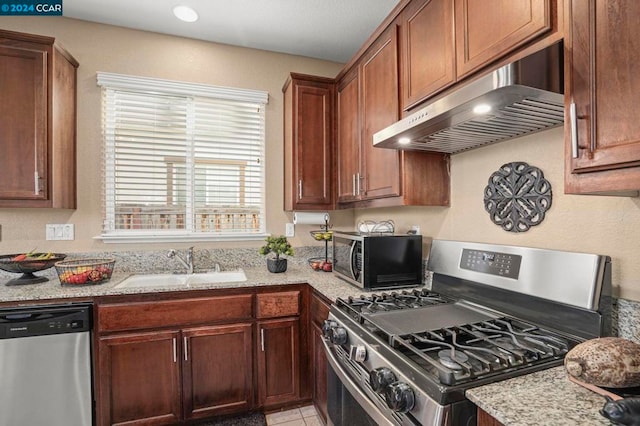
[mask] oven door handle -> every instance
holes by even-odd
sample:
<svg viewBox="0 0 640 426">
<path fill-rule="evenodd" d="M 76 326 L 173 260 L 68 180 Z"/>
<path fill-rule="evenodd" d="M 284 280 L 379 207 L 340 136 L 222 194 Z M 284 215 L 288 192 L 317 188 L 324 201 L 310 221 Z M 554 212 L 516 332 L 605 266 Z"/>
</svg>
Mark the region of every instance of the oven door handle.
<svg viewBox="0 0 640 426">
<path fill-rule="evenodd" d="M 330 347 L 325 339 L 322 339 L 328 362 L 338 378 L 343 385 L 371 418 L 379 425 L 384 426 L 396 426 L 399 424 L 390 420 L 379 408 L 375 403 L 371 401 L 365 393 L 361 390 L 357 384 L 349 375 L 339 363 Z"/>
</svg>

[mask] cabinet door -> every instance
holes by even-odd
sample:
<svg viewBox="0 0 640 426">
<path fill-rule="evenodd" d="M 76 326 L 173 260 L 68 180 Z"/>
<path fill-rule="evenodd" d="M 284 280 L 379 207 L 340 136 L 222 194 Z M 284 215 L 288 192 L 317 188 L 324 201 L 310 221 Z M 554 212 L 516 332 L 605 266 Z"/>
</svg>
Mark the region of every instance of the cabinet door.
<svg viewBox="0 0 640 426">
<path fill-rule="evenodd" d="M 373 148 L 373 134 L 396 122 L 399 116 L 397 27 L 393 23 L 379 38 L 364 56 L 361 64 L 360 79 L 362 98 L 362 154 L 363 162 L 361 179 L 364 190 L 364 199 L 373 199 L 400 195 L 400 156 L 398 151 L 393 149 Z"/>
<path fill-rule="evenodd" d="M 182 348 L 184 407 L 185 419 L 209 417 L 216 415 L 247 411 L 252 408 L 253 380 L 252 334 L 251 323 L 194 328 L 182 330 Z"/>
<path fill-rule="evenodd" d="M 292 319 L 264 321 L 258 322 L 258 381 L 260 406 L 267 407 L 299 399 L 299 371 L 300 367 L 299 334 L 299 318 Z"/>
<path fill-rule="evenodd" d="M 48 97 L 47 72 L 47 47 L 30 43 L 12 42 L 12 45 L 0 45 L 0 92 L 6 101 L 0 102 L 0 144 L 2 151 L 0 158 L 0 168 L 2 175 L 0 190 L 0 200 L 44 200 L 48 199 L 47 186 L 47 101 Z"/>
<path fill-rule="evenodd" d="M 339 83 L 337 95 L 337 175 L 337 196 L 338 202 L 347 202 L 356 200 L 358 195 L 358 179 L 360 171 L 360 137 L 359 104 L 359 86 L 358 71 L 357 67 Z"/>
<path fill-rule="evenodd" d="M 457 73 L 458 78 L 486 65 L 536 37 L 552 29 L 551 21 L 550 0 L 455 0 L 456 41 Z"/>
<path fill-rule="evenodd" d="M 640 189 L 640 125 L 634 105 L 640 89 L 640 31 L 637 25 L 637 18 L 640 14 L 640 2 L 630 0 L 572 1 L 571 12 L 571 99 L 575 104 L 575 117 L 567 117 L 575 123 L 568 128 L 577 129 L 577 133 L 569 135 L 566 153 L 568 159 L 567 192 L 592 192 Z M 610 170 L 610 173 L 596 173 Z"/>
<path fill-rule="evenodd" d="M 498 421 L 489 414 L 483 410 L 479 408 L 477 408 L 477 426 L 503 426 L 503 424 Z"/>
<path fill-rule="evenodd" d="M 314 376 L 313 399 L 316 409 L 326 424 L 327 419 L 327 360 L 322 341 L 322 332 L 321 328 L 313 324 L 311 328 L 312 336 L 312 359 L 314 370 Z"/>
<path fill-rule="evenodd" d="M 181 417 L 181 399 L 178 358 L 179 354 L 178 341 L 179 333 L 175 331 L 163 331 L 120 335 L 99 338 L 99 366 L 98 425 L 166 425 L 178 423 Z"/>
<path fill-rule="evenodd" d="M 285 210 L 304 209 L 327 209 L 332 207 L 332 145 L 333 83 L 318 77 L 316 81 L 310 76 L 292 74 L 292 81 L 285 91 L 285 157 L 290 157 L 285 159 L 285 173 L 291 173 L 290 184 L 285 179 Z"/>
<path fill-rule="evenodd" d="M 318 412 L 326 424 L 327 420 L 327 361 L 322 340 L 322 324 L 328 317 L 330 307 L 321 297 L 314 292 L 311 297 L 311 319 L 310 323 L 311 339 L 311 358 L 313 370 L 313 401 Z"/>
<path fill-rule="evenodd" d="M 429 96 L 441 90 L 455 82 L 454 10 L 452 0 L 421 0 L 410 3 L 404 11 L 401 26 L 401 66 L 402 76 L 401 85 L 403 110 L 408 110 Z"/>
</svg>

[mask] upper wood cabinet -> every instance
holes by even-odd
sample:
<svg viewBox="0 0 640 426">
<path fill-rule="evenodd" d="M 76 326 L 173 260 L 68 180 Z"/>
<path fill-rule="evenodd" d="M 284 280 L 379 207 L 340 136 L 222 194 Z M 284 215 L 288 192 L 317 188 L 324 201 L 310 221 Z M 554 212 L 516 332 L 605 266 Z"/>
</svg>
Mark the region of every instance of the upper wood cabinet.
<svg viewBox="0 0 640 426">
<path fill-rule="evenodd" d="M 455 0 L 456 50 L 456 65 L 458 79 L 486 65 L 552 29 L 551 9 L 551 0 Z"/>
<path fill-rule="evenodd" d="M 398 87 L 398 42 L 396 25 L 391 25 L 377 40 L 363 57 L 360 63 L 361 109 L 361 117 L 362 133 L 361 150 L 362 160 L 358 186 L 362 199 L 372 199 L 400 195 L 399 151 L 394 150 L 375 148 L 373 144 L 373 135 L 377 132 L 394 123 L 399 119 Z"/>
<path fill-rule="evenodd" d="M 5 101 L 0 104 L 0 144 L 2 151 L 0 162 L 2 177 L 0 188 L 0 207 L 15 207 L 76 208 L 76 70 L 78 63 L 71 55 L 56 44 L 53 38 L 0 30 L 0 90 Z"/>
<path fill-rule="evenodd" d="M 398 120 L 398 45 L 396 28 L 394 24 L 385 31 L 364 55 L 356 66 L 338 83 L 337 106 L 337 159 L 338 203 L 397 196 L 400 195 L 400 171 L 399 162 L 400 156 L 399 151 L 373 148 L 373 134 Z"/>
<path fill-rule="evenodd" d="M 303 210 L 331 209 L 333 205 L 332 151 L 334 95 L 334 79 L 324 78 L 292 73 L 283 88 L 284 96 L 284 147 L 285 151 L 284 192 L 284 209 L 289 212 L 296 209 Z"/>
<path fill-rule="evenodd" d="M 403 12 L 400 27 L 401 73 L 401 98 L 403 110 L 408 110 L 429 96 L 453 84 L 456 80 L 454 32 L 454 6 L 452 0 L 417 0 L 410 3 Z"/>
<path fill-rule="evenodd" d="M 640 14 L 640 2 L 632 0 L 573 0 L 571 4 L 570 24 L 571 32 L 566 52 L 569 59 L 566 86 L 569 90 L 565 130 L 566 138 L 565 193 L 621 193 L 640 190 L 640 125 L 634 105 L 640 89 L 640 30 L 637 25 Z M 572 114 L 572 102 L 575 106 L 575 114 Z"/>
<path fill-rule="evenodd" d="M 477 72 L 521 52 L 532 53 L 558 41 L 563 37 L 563 19 L 564 1 L 558 0 L 411 0 L 400 15 L 401 107 L 405 113 L 456 83 L 473 76 Z"/>
<path fill-rule="evenodd" d="M 357 64 L 339 80 L 337 87 L 337 172 L 338 202 L 341 207 L 351 207 L 421 205 L 449 205 L 449 156 L 445 154 L 418 152 L 403 152 L 390 149 L 374 148 L 373 143 L 373 134 L 398 120 L 399 116 L 398 55 L 397 24 L 389 26 L 363 55 Z"/>
<path fill-rule="evenodd" d="M 337 137 L 336 161 L 337 167 L 337 201 L 340 203 L 358 200 L 361 150 L 361 143 L 359 93 L 359 87 L 358 68 L 356 67 L 341 80 L 337 88 L 337 105 L 336 109 Z"/>
</svg>

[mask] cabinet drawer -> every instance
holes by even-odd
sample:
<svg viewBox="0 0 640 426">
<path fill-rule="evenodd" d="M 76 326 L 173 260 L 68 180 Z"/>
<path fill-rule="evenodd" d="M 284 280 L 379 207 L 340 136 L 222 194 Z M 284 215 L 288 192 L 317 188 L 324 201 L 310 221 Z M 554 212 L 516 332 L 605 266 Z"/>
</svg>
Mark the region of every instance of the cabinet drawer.
<svg viewBox="0 0 640 426">
<path fill-rule="evenodd" d="M 323 323 L 328 317 L 330 305 L 323 300 L 319 295 L 313 294 L 311 298 L 311 319 L 312 323 L 321 328 L 322 328 Z"/>
<path fill-rule="evenodd" d="M 118 331 L 168 326 L 178 326 L 234 320 L 249 319 L 252 315 L 252 294 L 238 295 L 163 301 L 123 303 L 119 304 L 108 304 L 98 305 L 98 332 Z"/>
<path fill-rule="evenodd" d="M 299 315 L 300 311 L 300 291 L 287 291 L 289 292 L 267 293 L 257 294 L 257 305 L 256 318 L 270 318 L 292 316 Z"/>
</svg>

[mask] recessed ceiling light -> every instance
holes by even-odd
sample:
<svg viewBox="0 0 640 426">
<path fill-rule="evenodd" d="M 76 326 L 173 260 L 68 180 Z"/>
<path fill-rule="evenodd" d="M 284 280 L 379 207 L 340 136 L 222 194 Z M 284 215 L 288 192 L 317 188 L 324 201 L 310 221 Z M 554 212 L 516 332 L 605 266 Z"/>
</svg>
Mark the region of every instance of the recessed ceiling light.
<svg viewBox="0 0 640 426">
<path fill-rule="evenodd" d="M 486 104 L 478 104 L 480 105 L 476 105 L 473 109 L 473 112 L 476 114 L 484 114 L 488 113 L 492 109 L 490 105 Z"/>
<path fill-rule="evenodd" d="M 402 138 L 398 139 L 398 143 L 404 145 L 406 145 L 410 143 L 412 139 L 405 137 Z"/>
<path fill-rule="evenodd" d="M 174 6 L 173 11 L 174 15 L 179 19 L 186 22 L 194 22 L 198 20 L 198 15 L 196 11 L 190 7 L 184 5 Z"/>
</svg>

